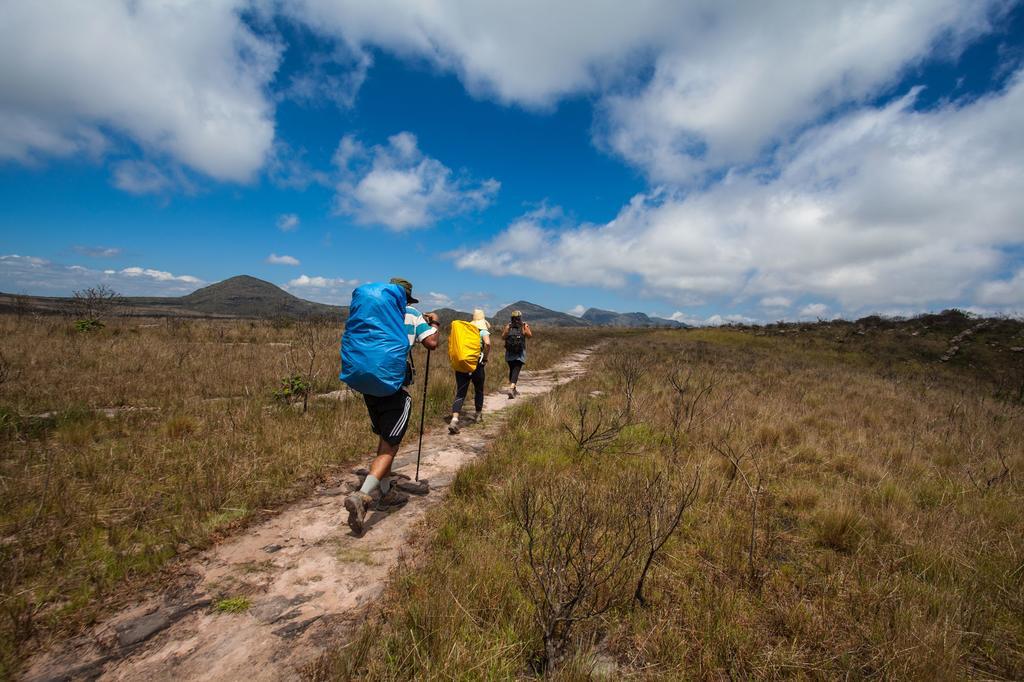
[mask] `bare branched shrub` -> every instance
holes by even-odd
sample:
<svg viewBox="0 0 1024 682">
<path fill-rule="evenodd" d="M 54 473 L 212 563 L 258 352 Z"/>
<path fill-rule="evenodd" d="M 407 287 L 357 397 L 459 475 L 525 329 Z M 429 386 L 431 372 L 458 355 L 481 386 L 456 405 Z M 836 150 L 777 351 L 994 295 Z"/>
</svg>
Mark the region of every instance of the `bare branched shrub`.
<svg viewBox="0 0 1024 682">
<path fill-rule="evenodd" d="M 757 584 L 758 580 L 757 559 L 757 534 L 759 505 L 766 491 L 767 478 L 765 469 L 761 462 L 758 450 L 754 446 L 738 447 L 733 443 L 732 435 L 735 425 L 731 425 L 722 439 L 712 443 L 713 449 L 731 464 L 730 472 L 731 476 L 730 485 L 736 480 L 741 480 L 750 502 L 750 526 L 748 546 L 748 564 L 749 578 L 752 584 Z"/>
<path fill-rule="evenodd" d="M 103 318 L 113 313 L 122 300 L 118 293 L 104 284 L 80 290 L 73 291 L 72 307 L 76 317 L 80 320 L 96 322 L 101 322 Z"/>
<path fill-rule="evenodd" d="M 31 307 L 30 300 L 27 294 L 21 293 L 13 294 L 13 306 L 15 315 L 20 322 L 30 311 Z"/>
<path fill-rule="evenodd" d="M 673 410 L 670 418 L 671 428 L 669 440 L 673 455 L 678 455 L 684 437 L 696 429 L 703 427 L 729 405 L 731 397 L 722 402 L 718 409 L 713 409 L 709 401 L 712 393 L 719 381 L 714 374 L 703 372 L 695 373 L 692 368 L 684 375 L 676 373 L 669 376 L 669 382 L 674 392 Z"/>
<path fill-rule="evenodd" d="M 611 444 L 614 440 L 629 423 L 626 417 L 621 414 L 609 414 L 588 397 L 582 397 L 577 402 L 577 414 L 578 418 L 574 424 L 563 423 L 563 428 L 569 433 L 576 445 L 577 453 L 585 452 L 593 454 L 603 453 Z"/>
<path fill-rule="evenodd" d="M 0 353 L 0 386 L 6 383 L 6 382 L 15 378 L 15 371 L 12 364 L 1 350 Z"/>
<path fill-rule="evenodd" d="M 695 500 L 699 491 L 700 481 L 700 469 L 695 472 L 692 482 L 688 486 L 659 472 L 649 480 L 639 501 L 638 514 L 640 521 L 640 549 L 642 562 L 633 598 L 642 605 L 646 605 L 643 590 L 647 575 L 658 554 L 679 526 L 685 511 Z"/>
<path fill-rule="evenodd" d="M 610 490 L 569 479 L 524 486 L 512 494 L 510 502 L 521 540 L 524 568 L 517 567 L 517 573 L 524 590 L 534 607 L 536 619 L 543 638 L 542 669 L 556 667 L 564 654 L 575 626 L 628 602 L 631 597 L 641 539 L 635 513 L 635 497 L 627 491 Z"/>
<path fill-rule="evenodd" d="M 621 388 L 625 401 L 624 413 L 627 420 L 632 418 L 635 405 L 637 388 L 647 371 L 646 359 L 641 355 L 630 352 L 618 352 L 611 357 L 608 364 L 610 372 L 617 381 L 617 385 Z"/>
<path fill-rule="evenodd" d="M 336 331 L 336 324 L 334 320 L 321 316 L 315 316 L 291 323 L 296 332 L 296 343 L 290 348 L 286 358 L 289 376 L 282 382 L 292 387 L 290 403 L 292 399 L 301 397 L 303 414 L 307 412 L 309 395 L 320 372 L 317 363 L 318 358 L 323 356 Z"/>
<path fill-rule="evenodd" d="M 1012 471 L 1001 448 L 996 450 L 995 457 L 998 463 L 995 472 L 981 472 L 976 476 L 974 471 L 969 466 L 966 470 L 969 479 L 974 487 L 980 492 L 987 492 L 1003 481 L 1012 480 Z"/>
</svg>

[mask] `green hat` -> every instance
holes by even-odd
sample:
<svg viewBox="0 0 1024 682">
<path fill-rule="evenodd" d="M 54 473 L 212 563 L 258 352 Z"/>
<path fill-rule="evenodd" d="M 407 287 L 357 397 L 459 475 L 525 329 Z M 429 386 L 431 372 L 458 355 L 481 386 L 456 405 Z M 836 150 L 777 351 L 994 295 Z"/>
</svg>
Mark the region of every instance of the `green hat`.
<svg viewBox="0 0 1024 682">
<path fill-rule="evenodd" d="M 401 286 L 405 291 L 407 295 L 407 303 L 419 303 L 418 299 L 414 298 L 412 292 L 412 284 L 408 280 L 400 278 L 391 278 L 390 283 Z"/>
</svg>

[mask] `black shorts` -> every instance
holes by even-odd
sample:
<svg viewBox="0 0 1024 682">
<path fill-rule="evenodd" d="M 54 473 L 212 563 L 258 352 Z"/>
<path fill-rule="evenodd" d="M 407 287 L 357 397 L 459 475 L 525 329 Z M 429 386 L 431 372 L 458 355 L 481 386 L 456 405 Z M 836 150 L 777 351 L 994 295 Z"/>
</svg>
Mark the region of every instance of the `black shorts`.
<svg viewBox="0 0 1024 682">
<path fill-rule="evenodd" d="M 364 399 L 370 418 L 373 432 L 391 445 L 396 446 L 400 444 L 407 430 L 411 411 L 411 398 L 404 388 L 389 396 L 379 397 L 364 394 Z"/>
</svg>

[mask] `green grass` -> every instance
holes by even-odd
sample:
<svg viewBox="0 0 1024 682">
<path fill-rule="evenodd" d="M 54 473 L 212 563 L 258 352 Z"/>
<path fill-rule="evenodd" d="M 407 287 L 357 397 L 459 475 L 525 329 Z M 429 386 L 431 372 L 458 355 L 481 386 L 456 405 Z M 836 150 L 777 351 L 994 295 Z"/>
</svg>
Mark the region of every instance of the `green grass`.
<svg viewBox="0 0 1024 682">
<path fill-rule="evenodd" d="M 251 607 L 251 603 L 248 598 L 239 596 L 221 599 L 214 603 L 214 610 L 220 613 L 224 613 L 233 614 L 246 612 Z"/>
<path fill-rule="evenodd" d="M 1024 501 L 1017 477 L 1024 466 L 1024 414 L 989 378 L 934 362 L 894 376 L 887 363 L 862 349 L 832 349 L 823 338 L 811 343 L 727 330 L 646 334 L 615 341 L 616 351 L 641 354 L 652 368 L 638 390 L 637 422 L 620 431 L 602 450 L 578 454 L 562 425 L 572 424 L 578 399 L 599 390 L 606 409 L 622 408 L 622 381 L 604 357 L 589 375 L 517 410 L 486 456 L 459 471 L 448 503 L 427 520 L 436 530 L 420 563 L 402 568 L 364 627 L 320 660 L 312 675 L 321 679 L 505 679 L 537 676 L 545 647 L 523 579 L 530 571 L 508 499 L 525 486 L 543 490 L 551 482 L 567 496 L 579 481 L 596 496 L 619 489 L 629 477 L 656 472 L 683 484 L 701 469 L 701 494 L 655 561 L 645 589 L 648 606 L 632 602 L 626 589 L 613 609 L 577 625 L 565 658 L 543 674 L 553 679 L 585 679 L 596 663 L 612 677 L 670 679 L 879 677 L 905 679 L 1021 678 L 1024 674 L 1024 589 L 1019 558 L 1024 555 Z M 674 433 L 673 415 L 680 400 L 666 378 L 692 371 L 716 383 L 695 428 Z M 751 516 L 754 495 L 719 449 L 738 454 L 740 468 L 753 484 L 762 472 L 756 518 Z M 605 519 L 598 524 L 625 533 L 626 520 Z M 1001 456 L 1013 475 L 998 479 Z"/>
</svg>

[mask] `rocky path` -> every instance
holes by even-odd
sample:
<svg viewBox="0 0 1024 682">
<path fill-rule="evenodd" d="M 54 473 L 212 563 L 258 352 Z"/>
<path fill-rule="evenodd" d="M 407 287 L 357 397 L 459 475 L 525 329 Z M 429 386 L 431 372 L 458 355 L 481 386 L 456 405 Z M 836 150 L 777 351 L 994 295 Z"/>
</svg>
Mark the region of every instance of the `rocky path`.
<svg viewBox="0 0 1024 682">
<path fill-rule="evenodd" d="M 354 537 L 345 523 L 344 496 L 357 478 L 338 488 L 321 490 L 315 496 L 291 506 L 264 523 L 205 552 L 183 569 L 184 577 L 176 586 L 94 627 L 90 632 L 36 658 L 26 671 L 26 679 L 181 680 L 284 680 L 300 678 L 302 668 L 312 662 L 334 638 L 361 618 L 362 605 L 379 595 L 426 511 L 443 501 L 458 469 L 484 451 L 516 403 L 544 393 L 583 374 L 594 347 L 574 353 L 549 371 L 523 372 L 519 398 L 511 402 L 503 392 L 487 395 L 483 423 L 467 427 L 456 437 L 436 428 L 425 434 L 420 477 L 430 481 L 430 494 L 412 497 L 407 505 L 389 513 L 374 511 L 368 518 L 368 528 L 362 538 Z M 394 470 L 412 477 L 415 471 L 416 430 L 411 428 Z M 219 602 L 226 597 L 239 598 L 231 602 Z"/>
</svg>

